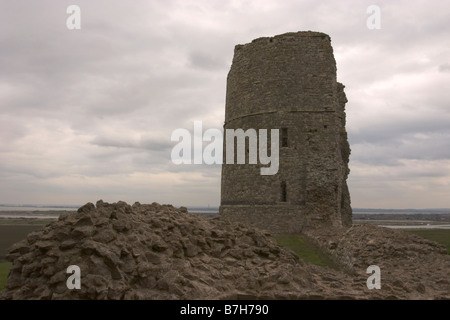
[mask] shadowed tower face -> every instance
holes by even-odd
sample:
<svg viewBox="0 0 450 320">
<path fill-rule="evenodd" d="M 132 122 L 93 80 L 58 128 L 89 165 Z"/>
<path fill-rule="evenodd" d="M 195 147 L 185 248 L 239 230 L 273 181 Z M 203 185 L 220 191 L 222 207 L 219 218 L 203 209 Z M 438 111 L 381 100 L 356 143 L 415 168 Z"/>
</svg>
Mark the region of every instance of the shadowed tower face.
<svg viewBox="0 0 450 320">
<path fill-rule="evenodd" d="M 248 164 L 248 143 L 246 147 L 247 164 L 231 164 L 224 162 L 222 167 L 221 202 L 220 213 L 222 217 L 241 222 L 277 233 L 300 232 L 303 228 L 331 225 L 349 226 L 352 222 L 349 191 L 346 184 L 350 151 L 345 128 L 345 104 L 347 100 L 343 90 L 344 86 L 336 81 L 336 65 L 329 36 L 319 32 L 299 32 L 285 34 L 269 38 L 259 38 L 248 44 L 236 46 L 232 65 L 227 80 L 226 109 L 224 129 L 269 129 L 279 129 L 279 171 L 273 175 L 261 175 L 260 168 L 268 165 Z M 226 149 L 224 145 L 224 160 L 226 156 Z"/>
</svg>

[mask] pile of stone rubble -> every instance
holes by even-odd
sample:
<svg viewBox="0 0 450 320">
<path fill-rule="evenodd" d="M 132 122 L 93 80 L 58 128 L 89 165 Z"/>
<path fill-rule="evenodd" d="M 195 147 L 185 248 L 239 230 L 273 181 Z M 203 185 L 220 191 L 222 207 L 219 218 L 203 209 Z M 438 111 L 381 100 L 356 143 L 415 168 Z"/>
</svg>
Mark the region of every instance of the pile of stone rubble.
<svg viewBox="0 0 450 320">
<path fill-rule="evenodd" d="M 340 269 L 320 267 L 305 263 L 295 253 L 277 245 L 273 237 L 263 231 L 221 219 L 202 217 L 188 213 L 186 209 L 154 203 L 147 205 L 136 203 L 131 206 L 123 202 L 109 204 L 99 200 L 95 206 L 90 202 L 74 213 L 63 214 L 60 218 L 12 247 L 7 258 L 13 263 L 5 288 L 0 294 L 1 299 L 315 299 L 432 298 L 448 298 L 449 291 L 445 294 L 443 290 L 448 289 L 448 256 L 439 246 L 419 238 L 412 244 L 395 246 L 381 231 L 372 232 L 372 227 L 361 230 L 352 228 L 347 231 L 324 231 L 315 235 L 318 244 L 332 255 L 341 256 Z M 382 282 L 382 290 L 367 290 L 365 272 L 366 265 L 378 263 L 382 270 L 395 265 L 392 259 L 386 266 L 381 258 L 387 253 L 389 258 L 398 254 L 402 264 L 410 262 L 409 268 L 414 272 L 416 262 L 423 261 L 413 255 L 403 253 L 404 248 L 417 253 L 419 257 L 433 257 L 436 275 L 430 274 L 430 281 L 444 281 L 429 287 L 423 280 L 409 287 L 414 279 L 399 285 Z M 66 271 L 72 265 L 79 266 L 81 289 L 69 289 L 67 279 L 72 275 Z M 402 273 L 404 265 L 397 265 L 398 274 Z M 373 260 L 374 255 L 379 255 L 381 260 Z M 369 256 L 365 255 L 369 248 L 373 248 Z M 404 275 L 398 279 L 406 279 L 409 275 Z M 407 244 L 409 238 L 401 240 Z M 447 278 L 441 275 L 447 271 Z"/>
</svg>

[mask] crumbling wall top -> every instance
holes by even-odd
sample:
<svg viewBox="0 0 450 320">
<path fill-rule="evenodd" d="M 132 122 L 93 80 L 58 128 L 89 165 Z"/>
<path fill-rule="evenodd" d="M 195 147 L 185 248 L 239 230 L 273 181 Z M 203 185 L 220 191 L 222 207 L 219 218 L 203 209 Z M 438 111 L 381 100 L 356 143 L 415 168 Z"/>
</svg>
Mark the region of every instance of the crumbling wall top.
<svg viewBox="0 0 450 320">
<path fill-rule="evenodd" d="M 239 44 L 235 46 L 235 50 L 238 50 L 245 46 L 258 43 L 268 43 L 284 41 L 291 41 L 297 38 L 301 38 L 310 37 L 310 38 L 317 37 L 331 41 L 330 37 L 326 34 L 321 32 L 309 31 L 300 31 L 298 32 L 290 32 L 278 35 L 271 37 L 262 37 L 252 40 L 251 43 L 243 44 Z"/>
</svg>

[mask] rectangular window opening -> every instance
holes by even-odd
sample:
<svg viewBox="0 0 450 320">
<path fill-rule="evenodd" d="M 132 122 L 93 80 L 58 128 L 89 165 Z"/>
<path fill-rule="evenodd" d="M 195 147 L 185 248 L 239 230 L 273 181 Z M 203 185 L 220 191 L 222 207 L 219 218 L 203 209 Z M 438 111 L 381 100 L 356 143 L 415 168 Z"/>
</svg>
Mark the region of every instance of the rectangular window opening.
<svg viewBox="0 0 450 320">
<path fill-rule="evenodd" d="M 287 182 L 283 181 L 281 183 L 281 202 L 286 202 L 287 200 L 286 183 Z"/>
<path fill-rule="evenodd" d="M 282 128 L 281 131 L 281 147 L 288 147 L 288 129 L 286 128 Z"/>
</svg>

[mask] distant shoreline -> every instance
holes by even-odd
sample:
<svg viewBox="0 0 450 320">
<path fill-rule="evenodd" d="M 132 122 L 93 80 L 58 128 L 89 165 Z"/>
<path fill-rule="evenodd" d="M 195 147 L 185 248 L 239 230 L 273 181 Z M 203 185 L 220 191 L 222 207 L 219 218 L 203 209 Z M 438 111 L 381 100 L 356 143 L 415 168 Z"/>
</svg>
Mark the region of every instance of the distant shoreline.
<svg viewBox="0 0 450 320">
<path fill-rule="evenodd" d="M 423 214 L 450 214 L 450 208 L 440 208 L 408 209 L 390 209 L 368 208 L 352 208 L 353 214 Z M 24 212 L 51 211 L 75 211 L 84 205 L 34 205 L 30 204 L 22 205 L 0 204 L 0 213 L 5 211 Z M 184 206 L 191 212 L 219 212 L 219 206 Z"/>
<path fill-rule="evenodd" d="M 393 213 L 394 210 L 387 210 L 384 212 L 377 211 L 370 209 L 365 209 L 369 211 L 363 212 L 359 211 L 353 213 L 353 225 L 364 224 L 372 224 L 385 227 L 401 229 L 408 228 L 431 229 L 450 229 L 450 214 L 448 211 L 438 212 L 434 209 L 431 213 L 417 210 L 408 211 L 404 210 L 397 210 Z M 29 210 L 21 207 L 26 210 L 2 210 L 0 207 L 0 224 L 14 225 L 41 224 L 45 224 L 58 219 L 59 215 L 63 213 L 74 212 L 78 209 L 67 208 L 63 210 L 38 210 L 31 208 L 35 210 Z M 188 213 L 195 214 L 212 218 L 218 215 L 218 208 L 204 207 L 196 207 L 188 208 Z"/>
</svg>

